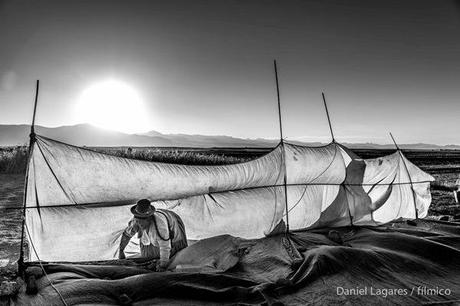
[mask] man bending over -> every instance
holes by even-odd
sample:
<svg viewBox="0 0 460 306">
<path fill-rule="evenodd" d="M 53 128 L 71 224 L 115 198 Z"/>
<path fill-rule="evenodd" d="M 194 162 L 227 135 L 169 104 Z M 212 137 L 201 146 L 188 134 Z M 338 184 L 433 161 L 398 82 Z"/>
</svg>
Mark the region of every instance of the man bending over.
<svg viewBox="0 0 460 306">
<path fill-rule="evenodd" d="M 124 251 L 131 238 L 137 233 L 140 241 L 140 257 L 147 259 L 159 259 L 156 266 L 156 271 L 165 271 L 169 263 L 169 259 L 173 256 L 180 250 L 187 247 L 187 242 L 184 224 L 179 216 L 170 210 L 158 209 L 157 211 L 147 198 L 138 201 L 136 205 L 131 208 L 131 211 L 134 216 L 129 222 L 127 227 L 123 232 L 120 244 L 119 259 L 126 259 Z"/>
</svg>

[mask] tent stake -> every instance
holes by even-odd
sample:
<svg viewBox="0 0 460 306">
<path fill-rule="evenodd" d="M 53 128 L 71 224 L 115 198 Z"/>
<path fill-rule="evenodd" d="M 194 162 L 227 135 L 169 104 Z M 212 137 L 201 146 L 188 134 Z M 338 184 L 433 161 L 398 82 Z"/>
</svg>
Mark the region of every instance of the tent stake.
<svg viewBox="0 0 460 306">
<path fill-rule="evenodd" d="M 35 123 L 35 119 L 37 106 L 39 89 L 39 80 L 36 81 L 36 88 L 33 113 L 31 128 L 29 138 L 29 143 L 27 161 L 25 177 L 23 197 L 23 202 L 22 223 L 21 234 L 20 249 L 18 263 L 18 274 L 24 279 L 24 273 L 25 269 L 24 264 L 24 232 L 25 228 L 26 208 L 26 204 L 28 184 L 28 177 L 30 160 L 32 155 L 33 146 L 35 142 L 35 128 L 34 130 Z"/>
<path fill-rule="evenodd" d="M 332 142 L 335 142 L 335 138 L 334 136 L 332 127 L 330 118 L 326 101 L 325 96 L 323 91 L 322 93 L 322 97 L 324 104 L 327 117 L 329 126 L 332 139 Z"/>
<path fill-rule="evenodd" d="M 415 214 L 415 219 L 418 220 L 418 212 L 417 208 L 415 190 L 414 192 L 413 184 L 410 173 L 409 172 L 406 164 L 403 157 L 402 152 L 402 151 L 397 144 L 391 132 L 389 132 L 390 136 L 392 139 L 403 162 L 404 167 L 408 176 L 411 188 L 413 198 Z"/>
<path fill-rule="evenodd" d="M 285 150 L 283 134 L 282 125 L 281 106 L 280 97 L 279 84 L 278 77 L 277 64 L 275 59 L 274 62 L 274 66 L 276 85 L 277 95 L 278 109 L 279 121 L 280 139 L 283 155 L 282 154 L 283 160 L 283 164 L 284 176 L 283 181 L 285 197 L 286 222 L 286 233 L 289 233 L 289 212 L 288 208 L 287 187 L 287 182 L 286 163 L 285 156 L 286 158 Z"/>
</svg>

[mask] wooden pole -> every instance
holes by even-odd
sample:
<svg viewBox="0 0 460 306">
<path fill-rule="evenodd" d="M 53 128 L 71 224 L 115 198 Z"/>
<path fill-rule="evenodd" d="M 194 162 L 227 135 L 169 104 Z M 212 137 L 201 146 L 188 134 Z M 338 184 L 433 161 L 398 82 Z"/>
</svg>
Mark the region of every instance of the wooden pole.
<svg viewBox="0 0 460 306">
<path fill-rule="evenodd" d="M 391 132 L 389 132 L 391 138 L 394 144 L 398 151 L 400 151 L 400 149 L 397 144 Z"/>
<path fill-rule="evenodd" d="M 276 60 L 274 60 L 274 61 L 275 78 L 276 82 L 277 97 L 278 109 L 279 121 L 280 139 L 283 144 L 284 139 L 283 136 L 282 124 L 281 107 L 280 99 L 279 82 L 278 78 L 277 65 Z"/>
<path fill-rule="evenodd" d="M 36 93 L 34 103 L 33 115 L 32 120 L 31 130 L 31 134 L 35 134 L 34 125 L 35 127 L 35 121 L 37 105 L 38 100 L 39 88 L 39 80 L 37 80 L 36 83 Z"/>
<path fill-rule="evenodd" d="M 279 84 L 277 66 L 276 60 L 274 60 L 275 79 L 276 81 L 277 98 L 278 106 L 279 123 L 280 137 L 280 142 L 282 147 L 282 151 L 284 176 L 283 181 L 285 195 L 285 199 L 286 221 L 286 233 L 289 233 L 289 212 L 288 208 L 287 187 L 287 180 L 286 165 L 285 156 L 286 158 L 285 150 L 283 134 L 282 125 L 281 106 L 280 97 Z"/>
<path fill-rule="evenodd" d="M 324 104 L 327 117 L 329 126 L 332 139 L 332 142 L 335 142 L 335 138 L 334 136 L 332 127 L 330 118 L 325 97 L 324 92 L 322 92 L 322 96 Z"/>
<path fill-rule="evenodd" d="M 418 217 L 418 213 L 416 201 L 416 197 L 415 192 L 413 186 L 413 182 L 407 166 L 404 160 L 404 158 L 401 150 L 397 144 L 391 132 L 389 133 L 395 145 L 400 156 L 409 179 L 410 184 L 413 198 L 415 214 L 415 218 L 417 221 Z"/>
<path fill-rule="evenodd" d="M 36 82 L 36 88 L 33 113 L 31 128 L 29 138 L 29 142 L 27 162 L 25 177 L 23 199 L 22 225 L 21 233 L 20 252 L 18 262 L 18 272 L 20 276 L 24 277 L 24 242 L 26 210 L 26 206 L 28 183 L 28 179 L 29 165 L 33 149 L 33 146 L 35 142 L 35 128 L 34 130 L 35 122 L 36 112 L 38 100 L 39 86 L 39 79 Z"/>
<path fill-rule="evenodd" d="M 332 140 L 332 143 L 336 143 L 333 131 L 329 113 L 328 110 L 327 103 L 326 101 L 324 92 L 322 92 L 322 96 L 323 102 L 325 109 L 327 117 L 329 127 Z M 350 205 L 346 205 L 348 206 L 348 212 L 351 226 L 353 226 L 353 217 L 351 212 Z M 343 181 L 342 183 L 339 187 L 344 188 L 345 193 L 346 191 L 344 183 Z M 346 164 L 345 167 L 346 169 Z"/>
</svg>

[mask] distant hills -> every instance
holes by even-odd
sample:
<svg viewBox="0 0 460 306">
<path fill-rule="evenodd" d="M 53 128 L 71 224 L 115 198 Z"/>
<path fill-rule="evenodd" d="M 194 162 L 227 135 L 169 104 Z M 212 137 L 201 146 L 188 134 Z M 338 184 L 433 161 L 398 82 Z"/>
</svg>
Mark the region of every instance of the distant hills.
<svg viewBox="0 0 460 306">
<path fill-rule="evenodd" d="M 54 139 L 67 143 L 79 146 L 102 147 L 118 146 L 165 147 L 194 147 L 198 148 L 217 147 L 272 147 L 277 144 L 278 140 L 258 139 L 246 139 L 224 136 L 191 135 L 185 134 L 164 134 L 154 131 L 141 134 L 129 134 L 113 131 L 101 129 L 88 124 L 79 124 L 71 126 L 64 126 L 52 128 L 36 126 L 36 133 Z M 8 146 L 23 145 L 28 143 L 28 137 L 30 130 L 30 125 L 0 125 L 0 146 Z M 432 150 L 451 149 L 460 149 L 460 145 L 452 145 L 442 146 L 430 144 L 416 143 L 418 144 L 401 144 L 400 147 L 406 149 L 428 149 Z M 370 143 L 341 143 L 349 148 L 362 149 L 394 149 L 394 145 L 390 144 L 386 145 L 382 145 Z M 314 146 L 321 145 L 321 143 L 310 143 L 291 141 L 299 144 L 310 145 Z"/>
<path fill-rule="evenodd" d="M 79 146 L 99 146 L 103 147 L 118 146 L 139 146 L 144 147 L 148 146 L 165 147 L 252 147 L 270 147 L 275 145 L 277 141 L 243 139 L 226 136 L 209 136 L 197 135 L 175 134 L 164 134 L 154 131 L 142 134 L 129 134 L 108 130 L 98 128 L 88 124 L 80 124 L 71 126 L 64 126 L 52 128 L 37 126 L 35 128 L 36 133 L 47 137 L 67 143 Z M 27 144 L 30 131 L 30 125 L 0 125 L 0 146 L 12 146 L 16 145 Z"/>
</svg>

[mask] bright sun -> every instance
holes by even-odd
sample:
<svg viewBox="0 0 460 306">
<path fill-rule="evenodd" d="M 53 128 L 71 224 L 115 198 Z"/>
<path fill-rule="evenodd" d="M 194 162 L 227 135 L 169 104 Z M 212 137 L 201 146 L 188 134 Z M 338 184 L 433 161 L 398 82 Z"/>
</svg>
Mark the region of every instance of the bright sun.
<svg viewBox="0 0 460 306">
<path fill-rule="evenodd" d="M 80 121 L 84 122 L 106 129 L 114 130 L 128 133 L 143 132 L 148 131 L 148 121 L 145 106 L 140 96 L 133 88 L 122 82 L 114 80 L 108 80 L 94 85 L 86 89 L 82 94 L 78 102 L 76 110 L 76 115 Z"/>
</svg>

